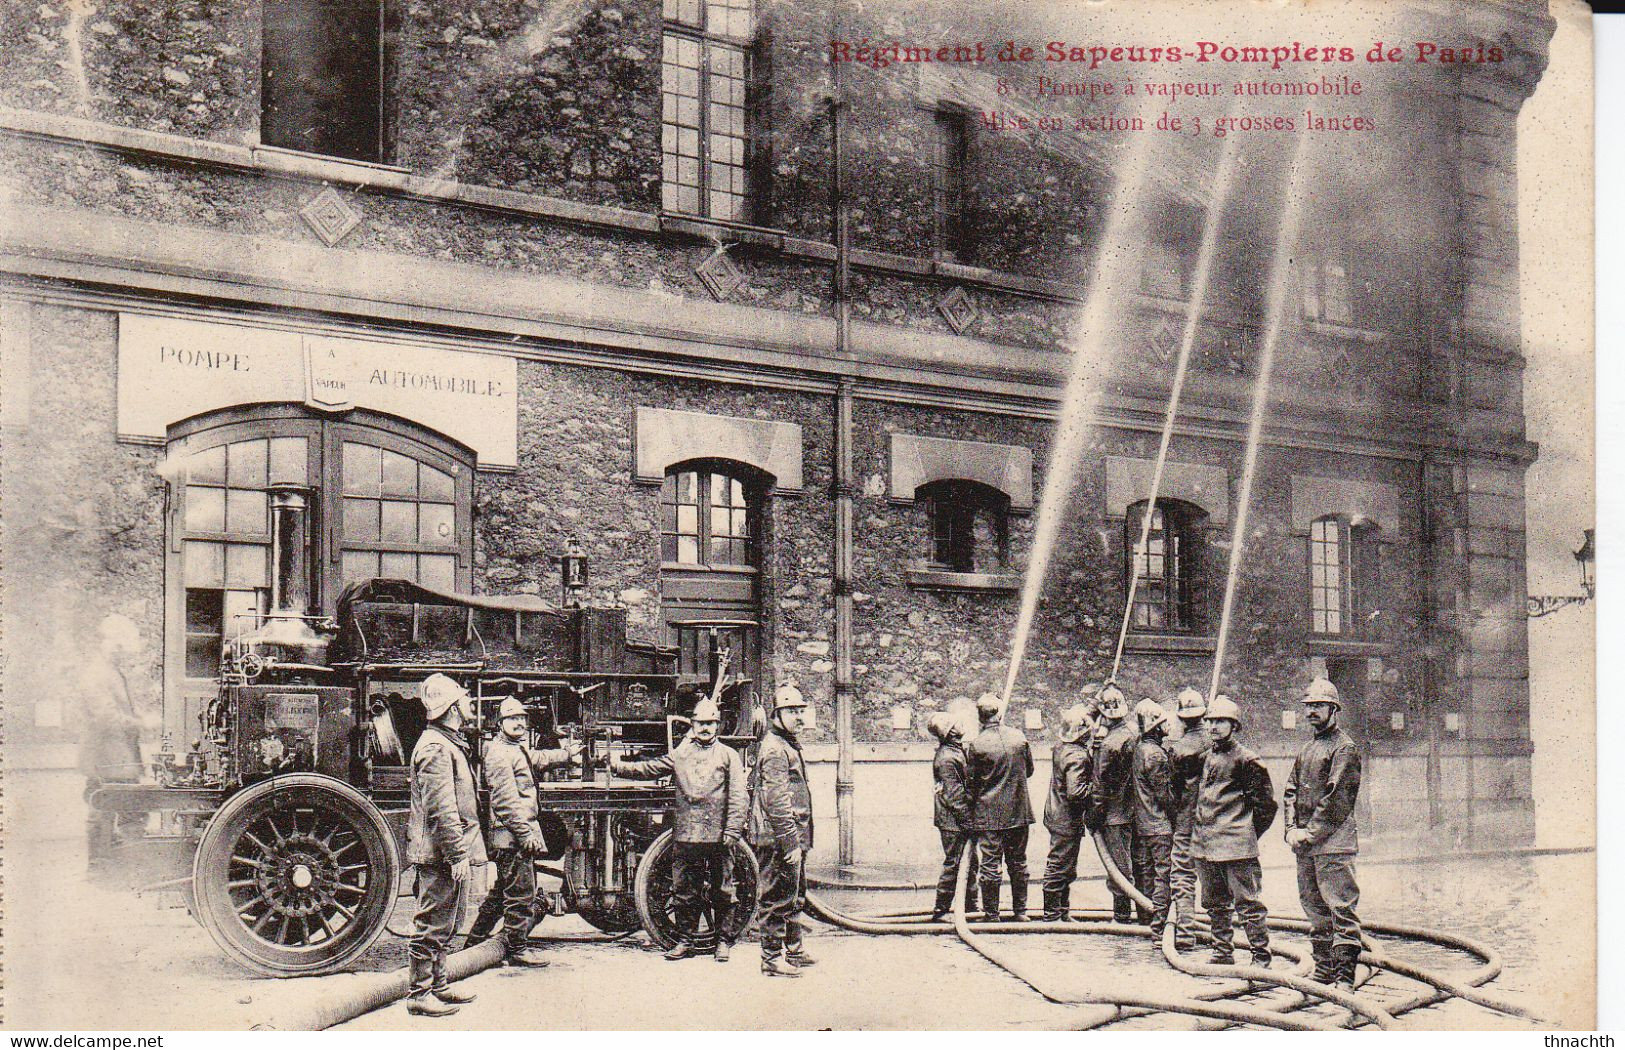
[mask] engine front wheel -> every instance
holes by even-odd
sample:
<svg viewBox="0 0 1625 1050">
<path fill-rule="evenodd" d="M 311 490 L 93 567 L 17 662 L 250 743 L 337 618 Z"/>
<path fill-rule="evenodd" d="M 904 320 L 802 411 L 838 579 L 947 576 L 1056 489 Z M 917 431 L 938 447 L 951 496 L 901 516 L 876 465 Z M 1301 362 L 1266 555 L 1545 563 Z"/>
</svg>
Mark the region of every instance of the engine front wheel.
<svg viewBox="0 0 1625 1050">
<path fill-rule="evenodd" d="M 724 875 L 721 899 L 715 907 L 702 907 L 695 942 L 697 948 L 715 945 L 719 931 L 729 943 L 737 942 L 752 923 L 757 908 L 759 870 L 754 853 L 743 842 L 733 844 L 729 858 L 729 869 Z M 644 854 L 637 870 L 634 886 L 635 901 L 644 928 L 660 946 L 670 948 L 679 938 L 673 875 L 674 869 L 675 840 L 669 830 L 660 835 Z"/>
<path fill-rule="evenodd" d="M 205 828 L 194 864 L 192 912 L 226 954 L 245 966 L 267 976 L 285 977 L 327 974 L 341 969 L 370 947 L 384 928 L 393 907 L 400 865 L 394 838 L 381 813 L 358 790 L 338 780 L 315 774 L 294 774 L 261 782 L 229 798 Z"/>
</svg>

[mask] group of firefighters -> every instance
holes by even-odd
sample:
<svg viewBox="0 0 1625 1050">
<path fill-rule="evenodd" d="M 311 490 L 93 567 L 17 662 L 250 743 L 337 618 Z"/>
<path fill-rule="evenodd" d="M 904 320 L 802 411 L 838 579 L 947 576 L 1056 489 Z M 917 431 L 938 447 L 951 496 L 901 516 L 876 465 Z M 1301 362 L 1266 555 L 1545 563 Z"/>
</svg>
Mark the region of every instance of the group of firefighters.
<svg viewBox="0 0 1625 1050">
<path fill-rule="evenodd" d="M 1043 920 L 1067 922 L 1082 839 L 1095 834 L 1101 853 L 1152 905 L 1147 910 L 1114 883 L 1114 919 L 1149 924 L 1158 944 L 1171 917 L 1176 951 L 1195 950 L 1198 883 L 1215 964 L 1234 964 L 1232 916 L 1239 917 L 1255 967 L 1272 964 L 1258 843 L 1278 815 L 1270 777 L 1259 757 L 1237 741 L 1240 709 L 1225 695 L 1208 702 L 1192 687 L 1179 692 L 1173 714 L 1149 697 L 1129 711 L 1122 689 L 1110 681 L 1064 713 L 1043 820 L 1051 841 L 1043 881 Z M 474 996 L 451 985 L 444 965 L 475 866 L 494 863 L 497 877 L 470 930 L 470 943 L 501 933 L 509 965 L 546 966 L 529 936 L 539 916 L 535 860 L 544 850 L 535 783 L 541 770 L 576 759 L 580 748 L 531 749 L 525 707 L 515 698 L 500 703 L 500 733 L 486 745 L 481 768 L 490 800 L 490 837 L 482 834 L 470 746 L 460 728 L 472 718 L 471 697 L 455 680 L 437 673 L 420 691 L 429 723 L 412 751 L 408 860 L 416 869 L 417 910 L 410 947 L 410 1013 L 443 1017 Z M 719 918 L 734 845 L 747 839 L 759 859 L 762 973 L 792 978 L 812 963 L 797 917 L 805 904 L 805 857 L 812 844 L 811 798 L 798 735 L 806 705 L 798 689 L 780 687 L 749 774 L 738 752 L 719 741 L 720 711 L 709 697 L 697 702 L 686 738 L 666 755 L 643 762 L 611 761 L 611 773 L 633 779 L 674 780 L 673 912 L 679 938 L 665 956 L 674 961 L 700 953 L 699 920 L 712 916 L 714 959 L 726 963 L 732 946 Z M 939 745 L 933 760 L 934 815 L 945 853 L 932 916 L 939 920 L 951 910 L 962 857 L 971 850 L 964 908 L 1000 922 L 1003 869 L 1009 867 L 1011 921 L 1027 919 L 1029 829 L 1034 819 L 1027 785 L 1036 768 L 1026 737 L 1003 721 L 1004 701 L 991 692 L 978 699 L 974 729 L 941 712 L 926 723 Z M 1342 702 L 1333 683 L 1313 680 L 1301 695 L 1312 738 L 1296 758 L 1283 795 L 1287 843 L 1296 855 L 1300 899 L 1311 926 L 1315 980 L 1352 989 L 1361 940 L 1353 862 L 1357 847 L 1354 813 L 1362 776 L 1359 751 L 1337 723 Z"/>
<path fill-rule="evenodd" d="M 410 947 L 410 1013 L 438 1017 L 451 1014 L 476 996 L 451 984 L 445 964 L 476 866 L 493 863 L 497 876 L 469 931 L 469 944 L 501 934 L 506 964 L 530 968 L 548 964 L 529 936 L 540 916 L 535 860 L 545 851 L 536 786 L 541 771 L 576 760 L 580 746 L 546 750 L 530 748 L 527 709 L 515 698 L 502 700 L 498 712 L 500 732 L 486 744 L 480 765 L 490 803 L 489 836 L 482 834 L 469 741 L 460 730 L 473 716 L 471 695 L 451 677 L 438 673 L 426 679 L 420 692 L 428 723 L 411 752 L 407 862 L 415 868 L 417 905 Z M 723 891 L 735 844 L 747 839 L 758 860 L 762 973 L 791 978 L 816 961 L 805 947 L 798 917 L 805 900 L 805 857 L 812 844 L 811 796 L 798 738 L 806 705 L 798 689 L 780 687 L 748 778 L 739 752 L 719 741 L 720 712 L 714 699 L 700 698 L 690 718 L 691 732 L 666 755 L 644 762 L 611 761 L 611 773 L 632 779 L 672 778 L 676 788 L 673 827 L 673 910 L 679 938 L 665 956 L 673 961 L 699 953 L 699 919 L 709 913 L 715 936 L 709 950 L 718 962 L 728 962 L 732 946 L 718 918 L 726 906 Z"/>
<path fill-rule="evenodd" d="M 1258 842 L 1284 807 L 1286 841 L 1296 856 L 1299 897 L 1310 924 L 1315 980 L 1352 990 L 1361 943 L 1354 861 L 1357 850 L 1355 810 L 1361 779 L 1361 753 L 1338 725 L 1341 703 L 1335 684 L 1318 677 L 1301 694 L 1311 738 L 1294 762 L 1279 808 L 1263 761 L 1236 739 L 1241 720 L 1238 705 L 1222 694 L 1209 702 L 1193 687 L 1178 693 L 1173 714 L 1150 697 L 1139 701 L 1131 716 L 1125 696 L 1115 683 L 1088 688 L 1083 702 L 1066 711 L 1052 757 L 1050 786 L 1043 816 L 1051 840 L 1043 881 L 1043 920 L 1051 923 L 1071 920 L 1070 896 L 1083 837 L 1093 833 L 1104 858 L 1152 905 L 1149 911 L 1113 882 L 1114 921 L 1149 924 L 1158 946 L 1171 917 L 1176 951 L 1195 951 L 1197 888 L 1207 915 L 1214 965 L 1234 965 L 1233 915 L 1241 921 L 1255 967 L 1272 963 Z M 947 713 L 933 715 L 926 726 L 939 743 L 934 759 L 935 818 L 945 853 L 932 918 L 941 920 L 952 907 L 962 857 L 971 850 L 964 906 L 985 921 L 1027 921 L 1027 850 L 1028 829 L 1034 821 L 1026 783 L 1036 767 L 1023 733 L 1003 723 L 1004 701 L 991 692 L 978 699 L 974 729 Z M 1000 912 L 1004 867 L 1009 868 L 1011 911 Z"/>
</svg>

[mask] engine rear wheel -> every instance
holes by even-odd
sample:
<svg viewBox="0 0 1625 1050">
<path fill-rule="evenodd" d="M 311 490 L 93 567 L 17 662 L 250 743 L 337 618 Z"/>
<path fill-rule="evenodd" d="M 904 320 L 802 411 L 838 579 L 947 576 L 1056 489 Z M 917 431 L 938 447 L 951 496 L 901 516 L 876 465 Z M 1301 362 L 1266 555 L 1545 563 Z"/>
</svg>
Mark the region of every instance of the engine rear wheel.
<svg viewBox="0 0 1625 1050">
<path fill-rule="evenodd" d="M 370 947 L 384 928 L 394 904 L 400 865 L 394 838 L 382 815 L 363 794 L 341 781 L 315 774 L 294 774 L 261 782 L 230 797 L 205 828 L 194 864 L 194 914 L 224 952 L 239 963 L 264 975 L 282 977 L 325 974 L 339 970 Z"/>
<path fill-rule="evenodd" d="M 673 881 L 673 860 L 676 843 L 670 830 L 660 835 L 644 854 L 638 868 L 634 884 L 635 901 L 644 928 L 657 943 L 668 949 L 677 942 L 680 928 L 677 922 Z M 733 845 L 730 856 L 731 870 L 724 879 L 724 898 L 727 903 L 721 916 L 702 914 L 695 945 L 704 948 L 715 944 L 719 930 L 729 943 L 737 942 L 749 927 L 755 915 L 758 899 L 759 869 L 753 852 L 742 841 Z"/>
</svg>

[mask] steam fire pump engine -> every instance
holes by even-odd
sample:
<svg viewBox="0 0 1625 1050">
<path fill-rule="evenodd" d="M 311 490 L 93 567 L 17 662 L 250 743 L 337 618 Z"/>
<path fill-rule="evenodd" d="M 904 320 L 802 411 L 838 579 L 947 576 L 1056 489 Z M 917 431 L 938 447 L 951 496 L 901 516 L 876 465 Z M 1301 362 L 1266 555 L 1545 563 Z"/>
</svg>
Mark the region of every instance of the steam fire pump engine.
<svg viewBox="0 0 1625 1050">
<path fill-rule="evenodd" d="M 199 715 L 201 735 L 183 758 L 166 749 L 153 764 L 153 783 L 104 785 L 90 801 L 127 831 L 92 867 L 132 885 L 175 889 L 226 955 L 271 977 L 323 974 L 343 969 L 369 948 L 385 928 L 401 892 L 410 754 L 426 720 L 418 697 L 422 682 L 437 671 L 457 679 L 479 699 L 469 733 L 475 760 L 496 728 L 500 699 L 515 696 L 526 705 L 533 744 L 581 744 L 579 766 L 544 774 L 538 787 L 546 853 L 539 863 L 552 913 L 574 912 L 602 931 L 629 932 L 642 927 L 662 946 L 674 943 L 669 822 L 674 800 L 671 786 L 611 782 L 608 757 L 651 758 L 676 744 L 702 691 L 719 699 L 724 712 L 723 737 L 739 749 L 749 744 L 749 682 L 727 675 L 728 652 L 713 647 L 710 681 L 680 681 L 676 650 L 628 640 L 624 609 L 551 608 L 533 596 L 493 597 L 446 593 L 401 580 L 371 580 L 347 587 L 333 619 L 308 614 L 304 496 L 294 490 L 272 494 L 273 577 L 269 613 L 257 616 L 226 645 L 217 694 Z M 757 870 L 749 848 L 735 848 L 728 909 L 707 921 L 734 938 L 749 924 L 755 909 Z"/>
</svg>

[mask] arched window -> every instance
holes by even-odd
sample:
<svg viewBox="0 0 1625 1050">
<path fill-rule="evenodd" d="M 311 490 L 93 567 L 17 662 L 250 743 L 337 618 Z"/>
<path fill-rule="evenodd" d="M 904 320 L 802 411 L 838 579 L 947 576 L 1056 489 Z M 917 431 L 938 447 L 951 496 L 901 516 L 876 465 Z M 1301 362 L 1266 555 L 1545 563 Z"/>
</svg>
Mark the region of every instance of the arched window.
<svg viewBox="0 0 1625 1050">
<path fill-rule="evenodd" d="M 1144 501 L 1131 505 L 1125 518 L 1125 554 L 1128 576 L 1136 579 L 1131 629 L 1146 632 L 1194 632 L 1206 625 L 1205 590 L 1201 584 L 1201 531 L 1207 515 L 1199 507 L 1177 500 L 1158 500 L 1153 510 L 1144 550 L 1137 553 L 1148 503 Z"/>
<path fill-rule="evenodd" d="M 1372 633 L 1379 610 L 1380 559 L 1376 524 L 1340 515 L 1328 515 L 1311 522 L 1309 543 L 1311 631 L 1316 634 L 1360 638 Z"/>
<path fill-rule="evenodd" d="M 342 587 L 357 580 L 381 576 L 405 579 L 447 590 L 468 590 L 472 549 L 473 452 L 413 424 L 358 409 L 334 420 L 294 405 L 230 409 L 172 427 L 167 452 L 174 492 L 168 531 L 166 694 L 185 697 L 187 709 L 212 690 L 224 642 L 268 610 L 271 582 L 270 493 L 283 486 L 296 487 L 306 498 L 308 548 L 297 555 L 313 613 L 333 613 Z M 177 725 L 184 732 L 191 725 L 186 716 Z"/>
<path fill-rule="evenodd" d="M 764 509 L 770 484 L 760 472 L 737 462 L 701 459 L 675 465 L 666 472 L 661 491 L 661 611 L 667 643 L 679 649 L 679 673 L 687 682 L 708 682 L 716 655 L 725 648 L 730 655 L 729 675 L 759 680 L 761 607 L 763 591 L 761 567 L 764 542 Z"/>
<path fill-rule="evenodd" d="M 1008 557 L 1008 531 L 1009 497 L 988 485 L 964 480 L 943 480 L 920 486 L 915 493 L 916 502 L 924 505 L 930 521 L 931 537 L 930 568 L 944 571 L 966 573 L 998 573 L 1004 571 Z"/>
</svg>

